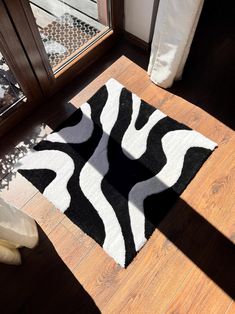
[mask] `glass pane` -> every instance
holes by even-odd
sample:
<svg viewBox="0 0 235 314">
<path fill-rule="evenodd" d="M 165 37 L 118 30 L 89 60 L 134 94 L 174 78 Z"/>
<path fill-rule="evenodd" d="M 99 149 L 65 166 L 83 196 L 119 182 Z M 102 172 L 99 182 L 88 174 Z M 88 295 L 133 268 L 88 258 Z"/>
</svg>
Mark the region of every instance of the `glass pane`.
<svg viewBox="0 0 235 314">
<path fill-rule="evenodd" d="M 54 71 L 55 71 L 66 63 L 79 52 L 83 48 L 108 29 L 109 29 L 107 2 L 108 0 L 37 0 L 31 0 L 30 4 L 46 51 L 51 65 Z"/>
<path fill-rule="evenodd" d="M 1 53 L 0 51 L 0 114 L 1 114 L 11 107 L 24 96 L 14 76 L 6 63 L 6 62 Z"/>
</svg>

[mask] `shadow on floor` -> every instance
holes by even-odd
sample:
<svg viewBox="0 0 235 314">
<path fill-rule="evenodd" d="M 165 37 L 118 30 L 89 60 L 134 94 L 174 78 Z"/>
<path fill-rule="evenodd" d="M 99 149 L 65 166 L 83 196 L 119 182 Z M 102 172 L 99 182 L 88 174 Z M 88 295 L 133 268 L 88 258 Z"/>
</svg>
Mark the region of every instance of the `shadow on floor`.
<svg viewBox="0 0 235 314">
<path fill-rule="evenodd" d="M 193 208 L 181 199 L 178 199 L 176 204 L 165 218 L 157 227 L 166 237 L 194 263 L 212 280 L 224 291 L 235 300 L 235 248 L 234 244 Z"/>
<path fill-rule="evenodd" d="M 38 246 L 34 250 L 25 249 L 21 249 L 22 255 L 22 266 L 13 266 L 0 264 L 0 277 L 1 279 L 0 292 L 1 314 L 24 313 L 51 313 L 61 314 L 68 313 L 100 313 L 94 301 L 77 280 L 60 258 L 52 244 L 43 231 L 39 227 L 40 241 Z"/>
<path fill-rule="evenodd" d="M 235 10 L 234 1 L 230 0 L 222 2 L 219 0 L 206 0 L 203 9 L 183 74 L 182 80 L 174 83 L 169 91 L 181 97 L 198 106 L 231 128 L 235 129 L 235 74 Z"/>
</svg>

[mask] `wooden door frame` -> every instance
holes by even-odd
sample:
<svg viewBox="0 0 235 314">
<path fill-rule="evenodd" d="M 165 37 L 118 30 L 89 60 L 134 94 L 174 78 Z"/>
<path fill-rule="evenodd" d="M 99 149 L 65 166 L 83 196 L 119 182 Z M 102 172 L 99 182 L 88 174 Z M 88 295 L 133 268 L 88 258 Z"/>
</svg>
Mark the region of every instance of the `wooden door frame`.
<svg viewBox="0 0 235 314">
<path fill-rule="evenodd" d="M 17 102 L 17 105 L 8 110 L 6 114 L 0 116 L 0 136 L 1 136 L 11 129 L 13 125 L 19 122 L 21 118 L 25 112 L 29 113 L 29 110 L 33 110 L 34 106 L 35 106 L 40 102 L 43 97 L 43 93 L 40 86 L 37 78 L 26 55 L 23 47 L 20 42 L 11 20 L 8 14 L 7 9 L 2 0 L 0 3 L 0 50 L 6 62 L 14 76 L 25 96 L 25 98 L 21 101 Z"/>
<path fill-rule="evenodd" d="M 3 0 L 11 17 L 18 35 L 37 78 L 44 95 L 49 95 L 50 85 L 53 84 L 54 77 L 42 42 L 35 21 L 34 17 L 31 10 L 30 5 L 28 0 Z"/>
<path fill-rule="evenodd" d="M 22 90 L 29 100 L 36 98 L 41 94 L 41 90 L 39 86 L 38 82 L 33 71 L 22 46 L 19 41 L 17 35 L 5 8 L 3 2 L 0 2 L 0 50 L 16 79 L 20 85 Z M 22 73 L 27 73 L 27 75 L 22 75 Z"/>
<path fill-rule="evenodd" d="M 20 85 L 23 91 L 27 97 L 27 101 L 22 105 L 14 109 L 13 113 L 0 120 L 0 137 L 11 129 L 34 110 L 35 107 L 45 102 L 45 97 L 48 98 L 54 94 L 103 55 L 115 44 L 121 35 L 123 30 L 124 10 L 124 0 L 110 0 L 110 17 L 112 24 L 109 30 L 101 37 L 80 54 L 57 75 L 53 74 L 30 6 L 28 0 L 4 0 L 0 2 L 0 19 L 2 15 L 5 18 L 4 27 L 0 28 L 0 48 L 3 55 Z M 103 10 L 107 10 L 103 2 L 107 0 L 98 0 L 100 3 L 99 7 L 103 7 Z M 6 34 L 10 36 L 6 40 Z"/>
<path fill-rule="evenodd" d="M 28 0 L 4 0 L 5 3 L 11 16 L 18 34 L 37 77 L 45 96 L 48 97 L 52 95 L 62 88 L 67 83 L 74 78 L 92 63 L 102 56 L 116 41 L 120 35 L 123 29 L 124 5 L 124 0 L 110 0 L 110 18 L 112 22 L 110 29 L 101 36 L 93 43 L 78 54 L 73 60 L 73 61 L 64 66 L 61 71 L 54 75 L 48 60 L 32 11 Z M 100 15 L 108 12 L 106 0 L 98 0 L 98 6 L 100 9 Z M 24 15 L 24 19 L 19 17 Z"/>
<path fill-rule="evenodd" d="M 103 0 L 98 0 L 97 2 L 98 10 L 98 14 L 99 22 L 104 25 L 109 25 L 109 10 L 107 1 Z"/>
</svg>

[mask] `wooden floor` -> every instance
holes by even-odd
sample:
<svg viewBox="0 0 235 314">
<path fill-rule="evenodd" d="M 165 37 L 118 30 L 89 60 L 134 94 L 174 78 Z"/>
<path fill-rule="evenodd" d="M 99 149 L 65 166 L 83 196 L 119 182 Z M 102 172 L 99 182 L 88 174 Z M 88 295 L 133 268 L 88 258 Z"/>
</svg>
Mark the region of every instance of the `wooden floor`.
<svg viewBox="0 0 235 314">
<path fill-rule="evenodd" d="M 235 233 L 235 132 L 198 107 L 152 84 L 145 70 L 123 56 L 70 100 L 66 100 L 46 106 L 35 114 L 36 118 L 30 118 L 10 136 L 5 144 L 8 148 L 8 159 L 2 163 L 2 175 L 3 179 L 1 197 L 35 218 L 40 228 L 40 242 L 38 247 L 33 250 L 22 249 L 23 265 L 19 267 L 0 265 L 0 291 L 1 313 L 99 313 L 179 313 L 235 313 L 235 278 L 234 274 L 235 256 L 234 247 Z M 198 131 L 218 143 L 218 147 L 206 162 L 186 189 L 177 203 L 160 225 L 145 246 L 127 269 L 122 269 L 91 239 L 75 226 L 51 204 L 28 182 L 18 174 L 10 173 L 4 177 L 14 160 L 15 155 L 23 154 L 31 146 L 54 128 L 92 95 L 112 76 L 143 99 L 172 117 Z M 15 144 L 19 142 L 19 133 L 22 140 L 15 149 Z"/>
<path fill-rule="evenodd" d="M 199 106 L 224 123 L 235 130 L 235 92 L 234 94 L 235 84 L 235 68 L 235 6 L 233 0 L 228 0 L 224 2 L 220 0 L 205 0 L 202 11 L 184 71 L 182 80 L 175 82 L 170 90 L 173 93 Z"/>
</svg>

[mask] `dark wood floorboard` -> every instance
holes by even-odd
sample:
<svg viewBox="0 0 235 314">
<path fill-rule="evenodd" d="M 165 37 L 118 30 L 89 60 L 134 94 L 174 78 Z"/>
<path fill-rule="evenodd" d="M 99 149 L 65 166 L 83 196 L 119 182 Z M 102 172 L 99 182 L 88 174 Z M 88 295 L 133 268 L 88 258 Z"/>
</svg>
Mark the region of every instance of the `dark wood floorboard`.
<svg viewBox="0 0 235 314">
<path fill-rule="evenodd" d="M 183 75 L 182 81 L 176 82 L 169 91 L 182 97 L 192 103 L 200 107 L 212 115 L 225 124 L 235 130 L 235 36 L 235 5 L 233 0 L 222 1 L 218 0 L 205 0 L 205 2 L 190 52 Z"/>
</svg>

